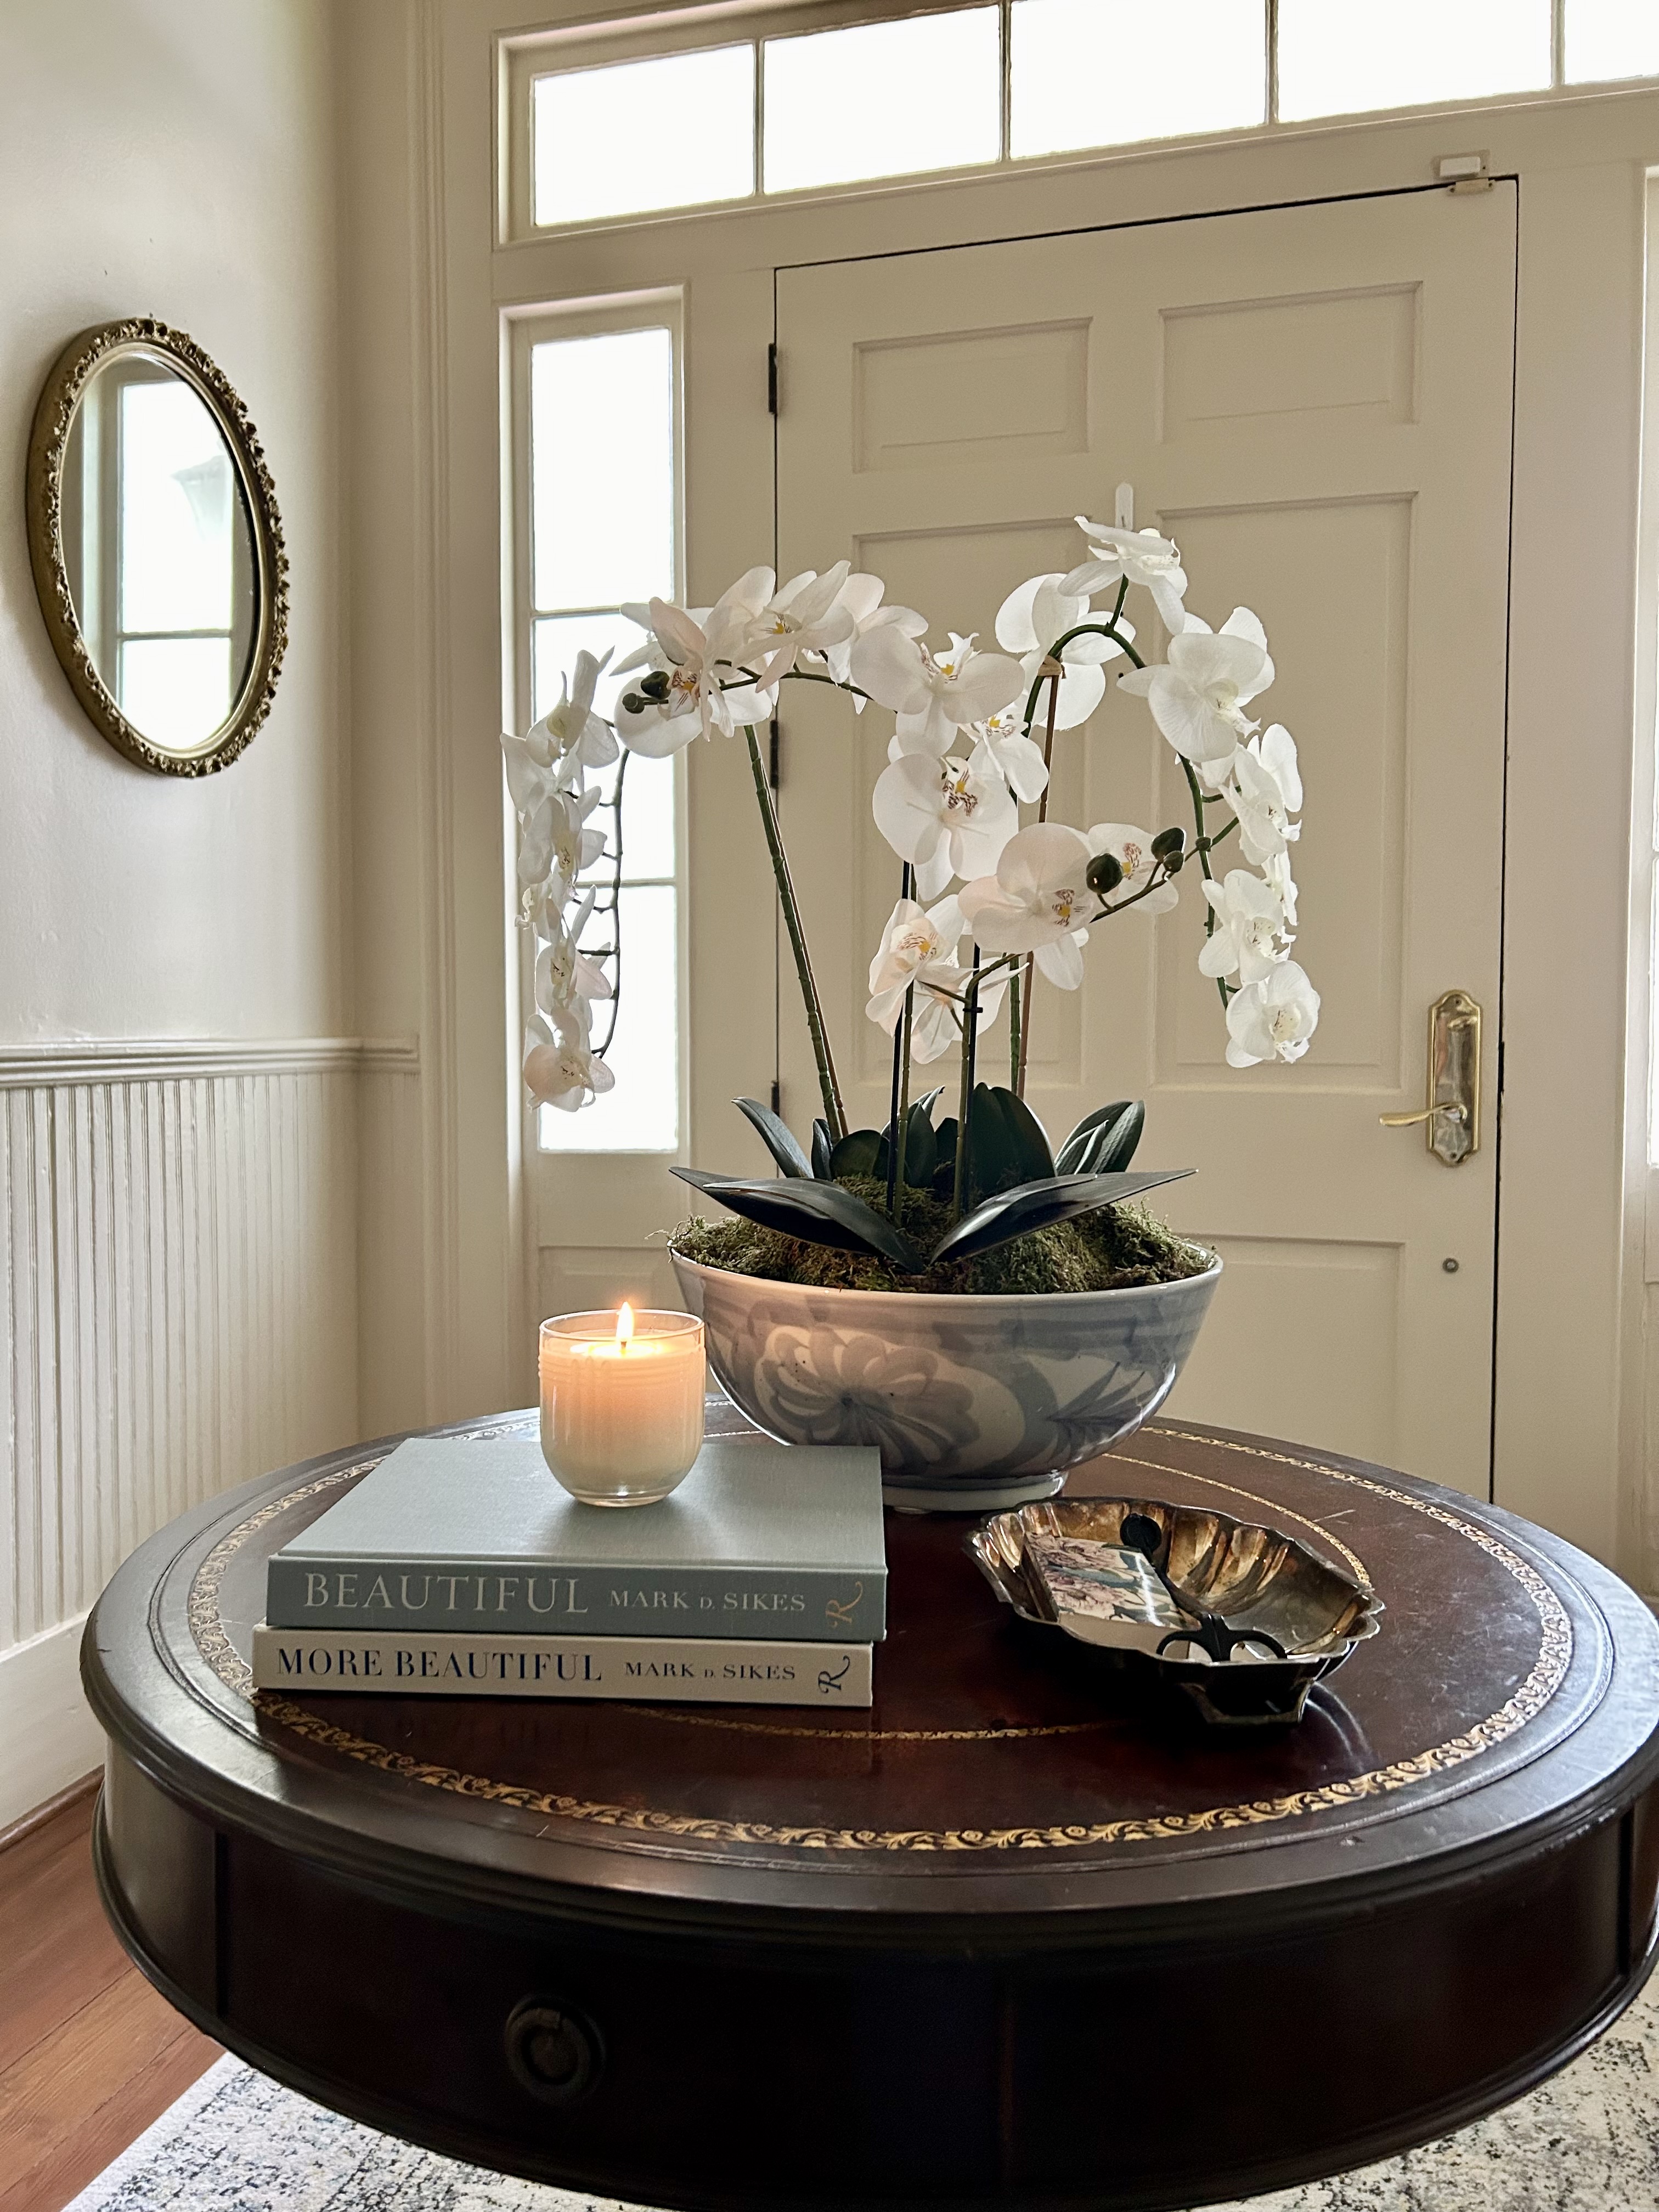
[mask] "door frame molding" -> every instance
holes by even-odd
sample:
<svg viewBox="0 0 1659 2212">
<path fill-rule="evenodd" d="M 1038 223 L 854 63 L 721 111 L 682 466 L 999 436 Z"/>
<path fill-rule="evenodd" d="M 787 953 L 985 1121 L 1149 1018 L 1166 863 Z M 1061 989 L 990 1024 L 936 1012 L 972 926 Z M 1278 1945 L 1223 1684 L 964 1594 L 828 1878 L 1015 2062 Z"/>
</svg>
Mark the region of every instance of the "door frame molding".
<svg viewBox="0 0 1659 2212">
<path fill-rule="evenodd" d="M 1521 204 L 1504 914 L 1504 1176 L 1501 1182 L 1494 1466 L 1498 1502 L 1547 1523 L 1652 1589 L 1659 1571 L 1645 1555 L 1620 1320 L 1626 1267 L 1626 1008 L 1632 766 L 1645 176 L 1659 161 L 1659 91 L 1644 89 L 1377 120 L 1289 137 L 1104 155 L 1054 168 L 858 191 L 791 207 L 751 206 L 495 246 L 495 42 L 512 28 L 501 0 L 403 0 L 442 15 L 445 386 L 452 463 L 440 590 L 452 645 L 441 714 L 450 728 L 491 731 L 499 704 L 501 580 L 481 553 L 498 539 L 498 473 L 458 465 L 495 441 L 501 313 L 536 304 L 678 283 L 687 290 L 687 552 L 692 594 L 715 589 L 773 540 L 772 437 L 764 380 L 778 266 L 1409 189 L 1434 182 L 1437 158 L 1480 144 L 1492 172 L 1517 178 Z M 474 1267 L 493 1243 L 502 1283 L 520 1274 L 524 1225 L 510 1206 L 499 1053 L 453 1067 L 453 1172 L 466 1183 Z M 745 1011 L 772 1003 L 770 932 L 726 959 L 717 1003 L 691 996 L 690 1023 L 727 1079 L 692 1088 L 691 1138 L 703 1151 L 724 1138 L 730 1096 L 766 1077 L 771 1026 Z M 441 825 L 456 902 L 477 915 L 503 905 L 503 830 L 495 747 L 468 742 L 453 755 L 457 806 Z M 528 1341 L 489 1353 L 474 1340 L 454 1346 L 456 1400 L 496 1402 L 529 1383 Z M 505 924 L 455 945 L 459 1002 L 504 1007 L 514 1000 Z M 744 765 L 734 748 L 696 747 L 690 769 L 692 821 L 743 817 Z M 714 928 L 736 900 L 769 897 L 763 856 L 737 852 L 718 894 L 691 885 L 688 929 Z M 1621 855 L 1600 872 L 1581 856 Z"/>
</svg>

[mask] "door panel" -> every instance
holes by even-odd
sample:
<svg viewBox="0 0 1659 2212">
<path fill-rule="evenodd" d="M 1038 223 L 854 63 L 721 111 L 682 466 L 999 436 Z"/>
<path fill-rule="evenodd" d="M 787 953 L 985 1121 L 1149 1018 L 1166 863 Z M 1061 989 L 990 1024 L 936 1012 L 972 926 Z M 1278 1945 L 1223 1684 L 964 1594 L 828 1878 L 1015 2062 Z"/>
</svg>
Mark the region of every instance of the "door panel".
<svg viewBox="0 0 1659 2212">
<path fill-rule="evenodd" d="M 1082 557 L 1076 513 L 1110 516 L 1115 484 L 1134 484 L 1138 523 L 1167 530 L 1185 552 L 1191 607 L 1217 627 L 1241 603 L 1266 622 L 1279 676 L 1255 709 L 1297 735 L 1307 791 L 1297 953 L 1324 997 L 1320 1033 L 1298 1066 L 1230 1070 L 1216 993 L 1195 971 L 1203 910 L 1191 884 L 1177 912 L 1149 924 L 1133 914 L 1097 933 L 1079 994 L 1039 987 L 1031 1048 L 1030 1100 L 1054 1133 L 1111 1096 L 1147 1097 L 1143 1163 L 1198 1168 L 1168 1201 L 1175 1224 L 1218 1243 L 1230 1271 L 1170 1410 L 1377 1457 L 1482 1494 L 1488 1489 L 1515 208 L 1509 185 L 1483 195 L 1411 194 L 780 271 L 779 570 L 853 560 L 945 628 L 990 634 L 1001 598 L 1024 577 Z M 890 1063 L 884 1038 L 864 1019 L 865 973 L 899 875 L 869 816 L 892 719 L 808 686 L 786 688 L 781 805 L 855 1124 L 884 1118 Z M 1089 725 L 1057 738 L 1054 811 L 1061 820 L 1191 823 L 1182 778 L 1141 702 L 1109 692 Z M 1456 985 L 1486 1012 L 1483 1149 L 1449 1170 L 1412 1130 L 1382 1130 L 1378 1114 L 1424 1103 L 1426 1008 Z M 805 1030 L 785 997 L 781 1078 L 786 1113 L 803 1126 L 817 1107 Z M 1135 592 L 1128 607 L 1149 659 L 1165 649 L 1149 600 Z M 1006 1020 L 982 1054 L 988 1073 L 1006 1066 Z"/>
</svg>

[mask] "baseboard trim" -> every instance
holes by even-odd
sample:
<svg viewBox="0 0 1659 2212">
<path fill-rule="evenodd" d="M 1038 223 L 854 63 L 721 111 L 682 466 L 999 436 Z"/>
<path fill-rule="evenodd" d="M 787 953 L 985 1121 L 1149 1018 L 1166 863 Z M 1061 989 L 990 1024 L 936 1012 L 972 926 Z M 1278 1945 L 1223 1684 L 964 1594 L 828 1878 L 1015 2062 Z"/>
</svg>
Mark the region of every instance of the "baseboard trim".
<svg viewBox="0 0 1659 2212">
<path fill-rule="evenodd" d="M 166 1039 L 70 1040 L 0 1045 L 0 1089 L 280 1073 L 419 1073 L 419 1046 L 416 1038 Z"/>
<path fill-rule="evenodd" d="M 0 1831 L 0 1854 L 25 1839 L 61 1814 L 93 1797 L 102 1781 L 102 1767 L 94 1769 Z"/>
<path fill-rule="evenodd" d="M 82 1692 L 78 1654 L 87 1617 L 84 1612 L 25 1642 L 0 1651 L 0 1834 L 81 1781 L 103 1758 L 105 1738 Z"/>
</svg>

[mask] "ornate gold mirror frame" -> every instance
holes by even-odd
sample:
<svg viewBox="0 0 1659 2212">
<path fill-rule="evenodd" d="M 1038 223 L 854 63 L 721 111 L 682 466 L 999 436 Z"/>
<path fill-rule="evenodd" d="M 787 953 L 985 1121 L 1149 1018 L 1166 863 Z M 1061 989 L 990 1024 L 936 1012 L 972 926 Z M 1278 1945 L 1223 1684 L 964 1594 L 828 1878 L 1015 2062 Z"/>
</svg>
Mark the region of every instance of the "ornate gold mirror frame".
<svg viewBox="0 0 1659 2212">
<path fill-rule="evenodd" d="M 81 332 L 64 348 L 47 378 L 34 414 L 27 456 L 27 517 L 32 568 L 48 634 L 76 695 L 99 731 L 136 765 L 159 774 L 198 777 L 227 767 L 245 749 L 268 715 L 287 640 L 287 562 L 274 489 L 258 435 L 241 401 L 216 365 L 187 335 L 149 317 L 104 324 Z M 196 393 L 215 421 L 234 468 L 252 546 L 252 627 L 246 663 L 225 718 L 204 741 L 171 750 L 131 722 L 98 665 L 81 624 L 64 545 L 64 468 L 78 407 L 98 370 L 125 355 L 157 359 Z"/>
</svg>

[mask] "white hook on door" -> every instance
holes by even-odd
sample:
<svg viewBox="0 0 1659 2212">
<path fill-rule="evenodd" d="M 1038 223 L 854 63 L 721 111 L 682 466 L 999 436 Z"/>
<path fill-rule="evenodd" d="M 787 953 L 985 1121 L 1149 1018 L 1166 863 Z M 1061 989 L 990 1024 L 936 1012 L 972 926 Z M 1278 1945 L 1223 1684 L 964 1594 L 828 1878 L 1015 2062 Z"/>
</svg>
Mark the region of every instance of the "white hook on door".
<svg viewBox="0 0 1659 2212">
<path fill-rule="evenodd" d="M 1133 484 L 1127 482 L 1120 483 L 1116 489 L 1115 526 L 1125 530 L 1133 530 L 1134 495 Z"/>
</svg>

